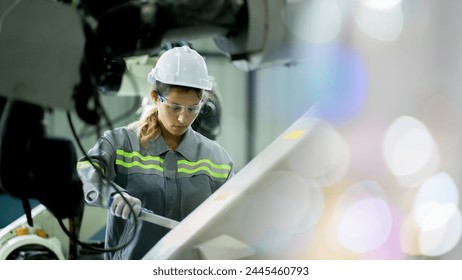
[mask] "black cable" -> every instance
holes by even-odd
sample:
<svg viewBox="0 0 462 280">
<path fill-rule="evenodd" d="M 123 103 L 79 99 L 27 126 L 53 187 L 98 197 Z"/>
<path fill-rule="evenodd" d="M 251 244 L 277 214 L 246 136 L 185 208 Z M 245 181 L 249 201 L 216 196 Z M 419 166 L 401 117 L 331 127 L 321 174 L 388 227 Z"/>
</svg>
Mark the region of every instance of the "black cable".
<svg viewBox="0 0 462 280">
<path fill-rule="evenodd" d="M 134 221 L 134 233 L 127 242 L 121 245 L 115 247 L 102 249 L 98 247 L 93 246 L 87 243 L 82 242 L 66 228 L 62 221 L 63 220 L 58 220 L 61 227 L 68 237 L 77 244 L 83 247 L 94 251 L 101 252 L 114 252 L 124 248 L 130 244 L 134 240 L 138 225 L 138 217 L 133 213 L 135 213 L 133 208 L 125 197 L 120 191 L 112 180 L 107 177 L 99 168 L 97 168 L 95 163 L 87 155 L 78 137 L 69 112 L 67 112 L 67 116 L 71 130 L 76 141 L 80 149 L 85 156 L 85 157 L 99 173 L 101 177 L 107 180 L 114 188 L 116 192 L 120 194 L 126 203 L 130 207 L 131 214 L 134 218 L 133 223 Z"/>
<path fill-rule="evenodd" d="M 34 226 L 32 217 L 31 212 L 31 206 L 29 201 L 28 198 L 24 197 L 21 198 L 23 208 L 25 211 L 26 216 L 28 225 L 31 227 L 33 227 Z"/>
</svg>

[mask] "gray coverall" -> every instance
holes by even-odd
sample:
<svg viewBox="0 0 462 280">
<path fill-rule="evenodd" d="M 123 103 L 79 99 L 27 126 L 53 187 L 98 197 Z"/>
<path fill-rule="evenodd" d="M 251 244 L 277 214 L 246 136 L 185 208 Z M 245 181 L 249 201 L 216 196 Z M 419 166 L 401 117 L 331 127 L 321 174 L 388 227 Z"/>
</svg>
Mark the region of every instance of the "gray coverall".
<svg viewBox="0 0 462 280">
<path fill-rule="evenodd" d="M 105 174 L 106 178 L 116 183 L 120 190 L 124 191 L 141 200 L 143 207 L 152 211 L 157 214 L 174 220 L 181 221 L 229 179 L 234 175 L 233 162 L 229 155 L 218 143 L 207 138 L 190 128 L 186 132 L 182 141 L 175 151 L 169 150 L 162 136 L 155 140 L 151 140 L 146 149 L 141 147 L 134 128 L 122 127 L 105 132 L 86 156 Z M 134 240 L 122 250 L 104 255 L 106 259 L 140 259 L 170 230 L 148 222 L 138 220 L 137 233 L 133 233 L 134 223 L 112 215 L 108 214 L 106 229 L 106 247 L 111 248 L 125 243 L 135 234 Z M 87 205 L 108 208 L 108 201 L 110 196 L 115 193 L 115 188 L 93 166 L 86 157 L 82 157 L 77 164 L 77 171 L 83 183 L 84 194 Z"/>
</svg>

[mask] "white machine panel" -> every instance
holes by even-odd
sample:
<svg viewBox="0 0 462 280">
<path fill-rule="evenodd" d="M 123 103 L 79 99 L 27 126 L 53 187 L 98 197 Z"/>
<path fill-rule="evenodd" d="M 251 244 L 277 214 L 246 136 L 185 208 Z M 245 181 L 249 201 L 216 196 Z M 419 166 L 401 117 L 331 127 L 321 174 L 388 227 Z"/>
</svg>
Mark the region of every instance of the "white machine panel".
<svg viewBox="0 0 462 280">
<path fill-rule="evenodd" d="M 320 219 L 324 208 L 324 201 L 322 187 L 336 182 L 346 173 L 349 157 L 348 150 L 337 133 L 326 123 L 306 113 L 242 169 L 229 181 L 173 229 L 146 254 L 144 259 L 273 259 L 298 258 L 297 254 L 302 245 L 310 242 L 313 229 Z"/>
</svg>

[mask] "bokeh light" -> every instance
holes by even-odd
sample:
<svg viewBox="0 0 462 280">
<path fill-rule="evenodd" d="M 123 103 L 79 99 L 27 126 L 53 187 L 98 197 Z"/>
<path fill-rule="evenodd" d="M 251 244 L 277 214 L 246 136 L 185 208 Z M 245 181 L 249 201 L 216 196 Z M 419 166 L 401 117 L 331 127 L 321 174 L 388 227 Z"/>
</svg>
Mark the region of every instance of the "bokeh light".
<svg viewBox="0 0 462 280">
<path fill-rule="evenodd" d="M 420 248 L 418 242 L 419 233 L 417 229 L 417 225 L 415 224 L 415 220 L 412 211 L 405 216 L 401 226 L 400 236 L 400 240 L 401 250 L 406 254 L 410 256 L 419 256 L 421 253 Z"/>
<path fill-rule="evenodd" d="M 401 4 L 402 0 L 359 0 L 363 5 L 372 9 L 389 9 Z"/>
<path fill-rule="evenodd" d="M 345 209 L 343 216 L 338 226 L 338 231 L 337 233 L 339 242 L 346 248 L 354 252 L 363 253 L 368 252 L 375 249 L 384 243 L 387 239 L 391 229 L 392 221 L 389 209 L 387 205 L 382 199 L 376 198 L 367 198 L 355 202 Z"/>
<path fill-rule="evenodd" d="M 392 229 L 393 222 L 391 212 L 388 205 L 387 195 L 383 187 L 374 181 L 360 181 L 346 189 L 338 198 L 335 208 L 335 212 L 332 222 L 336 231 L 336 242 L 349 251 L 360 254 L 369 252 L 376 249 L 384 244 L 388 239 Z"/>
<path fill-rule="evenodd" d="M 350 168 L 351 174 L 359 178 L 381 178 L 387 174 L 387 168 L 383 159 L 382 154 L 381 143 L 387 127 L 387 125 L 383 120 L 370 118 L 372 119 L 362 121 L 352 128 L 350 129 L 349 133 L 345 136 L 351 153 Z"/>
<path fill-rule="evenodd" d="M 305 50 L 304 56 L 307 63 L 301 64 L 298 71 L 294 74 L 297 80 L 302 81 L 301 86 L 305 94 L 310 96 L 311 100 L 317 102 L 310 111 L 312 116 L 321 118 L 332 123 L 345 123 L 357 116 L 363 105 L 365 100 L 366 92 L 367 73 L 362 59 L 356 51 L 345 45 L 337 44 L 333 44 L 323 45 L 311 46 Z"/>
<path fill-rule="evenodd" d="M 448 252 L 454 248 L 460 240 L 462 232 L 462 223 L 460 210 L 458 207 L 459 197 L 458 188 L 453 179 L 446 172 L 440 172 L 428 178 L 416 192 L 410 211 L 403 225 L 401 235 L 401 243 L 403 250 L 410 255 L 420 255 L 430 257 L 438 257 Z"/>
<path fill-rule="evenodd" d="M 394 1 L 360 0 L 357 6 L 356 4 L 355 17 L 356 21 L 360 29 L 366 34 L 372 38 L 382 41 L 394 41 L 398 39 L 402 31 L 404 23 L 404 17 L 401 5 L 401 1 L 393 0 Z"/>
<path fill-rule="evenodd" d="M 277 250 L 287 242 L 300 228 L 301 224 L 311 223 L 306 221 L 307 217 L 311 215 L 312 204 L 311 193 L 312 186 L 307 183 L 304 178 L 293 172 L 274 170 L 265 177 L 260 184 L 265 188 L 260 188 L 245 195 L 240 201 L 240 205 L 237 211 L 237 215 L 239 220 L 240 228 L 236 228 L 236 237 L 262 251 L 268 251 Z M 316 199 L 324 199 L 317 195 Z M 319 213 L 319 210 L 313 209 L 314 211 Z M 317 221 L 310 221 L 315 224 Z M 323 205 L 322 202 L 317 205 Z"/>
<path fill-rule="evenodd" d="M 417 187 L 426 178 L 434 173 L 439 163 L 439 152 L 432 136 L 425 125 L 415 118 L 408 116 L 402 116 L 394 121 L 389 127 L 384 137 L 382 150 L 385 161 L 390 171 L 397 179 L 402 187 Z"/>
<path fill-rule="evenodd" d="M 460 240 L 462 231 L 461 213 L 459 209 L 453 204 L 440 205 L 434 204 L 429 207 L 427 217 L 429 226 L 428 229 L 420 231 L 419 242 L 420 250 L 422 255 L 432 257 L 440 256 L 448 252 L 454 248 Z M 438 221 L 440 219 L 445 220 L 444 224 Z M 438 227 L 434 227 L 437 225 L 442 225 Z M 420 223 L 426 222 L 421 220 Z"/>
<path fill-rule="evenodd" d="M 419 189 L 415 196 L 413 205 L 415 209 L 425 205 L 426 204 L 434 202 L 440 204 L 451 204 L 458 205 L 459 199 L 459 194 L 458 189 L 453 179 L 445 172 L 440 172 L 430 177 Z"/>
<path fill-rule="evenodd" d="M 348 147 L 345 141 L 338 132 L 334 130 L 331 126 L 326 123 L 321 122 L 311 130 L 309 136 L 305 137 L 294 152 L 287 155 L 282 165 L 286 168 L 295 172 L 307 180 L 315 180 L 320 187 L 328 187 L 337 182 L 346 174 L 349 164 L 350 157 Z"/>
<path fill-rule="evenodd" d="M 395 205 L 391 204 L 391 200 L 389 199 L 388 209 L 390 210 L 392 222 L 391 225 L 391 229 L 387 239 L 379 246 L 375 249 L 365 253 L 361 254 L 361 259 L 374 259 L 372 260 L 381 259 L 391 259 L 396 260 L 405 259 L 406 255 L 401 249 L 400 237 L 401 225 L 403 218 L 403 214 L 401 209 Z"/>
<path fill-rule="evenodd" d="M 324 213 L 325 207 L 325 200 L 323 190 L 319 186 L 314 180 L 308 180 L 306 177 L 305 179 L 307 182 L 310 189 L 310 209 L 308 213 L 302 219 L 299 223 L 299 227 L 298 231 L 302 232 L 306 232 L 313 229 L 318 223 Z"/>
<path fill-rule="evenodd" d="M 413 212 L 416 226 L 419 233 L 419 243 L 421 254 L 428 256 L 437 256 L 446 253 L 454 247 L 460 239 L 462 228 L 460 211 L 458 207 L 459 195 L 457 186 L 451 177 L 446 172 L 441 172 L 429 178 L 419 189 L 415 197 L 413 205 Z"/>
<path fill-rule="evenodd" d="M 342 13 L 338 3 L 334 0 L 314 0 L 312 1 L 303 1 L 287 3 L 281 13 L 282 18 L 288 30 L 295 36 L 306 42 L 317 43 L 333 40 L 339 35 L 342 25 Z"/>
</svg>

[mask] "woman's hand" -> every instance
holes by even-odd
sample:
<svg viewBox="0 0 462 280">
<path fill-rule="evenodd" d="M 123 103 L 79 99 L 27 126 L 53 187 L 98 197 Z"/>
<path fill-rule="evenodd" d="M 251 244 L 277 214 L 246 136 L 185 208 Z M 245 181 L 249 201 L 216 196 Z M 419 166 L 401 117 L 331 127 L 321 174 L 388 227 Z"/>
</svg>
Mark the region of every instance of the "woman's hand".
<svg viewBox="0 0 462 280">
<path fill-rule="evenodd" d="M 122 196 L 119 192 L 112 196 L 109 206 L 110 213 L 115 216 L 120 217 L 124 219 L 134 220 L 132 214 L 134 214 L 137 218 L 141 211 L 141 202 L 138 198 L 131 196 L 127 193 L 122 192 Z M 133 210 L 133 213 L 131 213 L 131 210 L 129 206 L 130 204 Z"/>
</svg>

